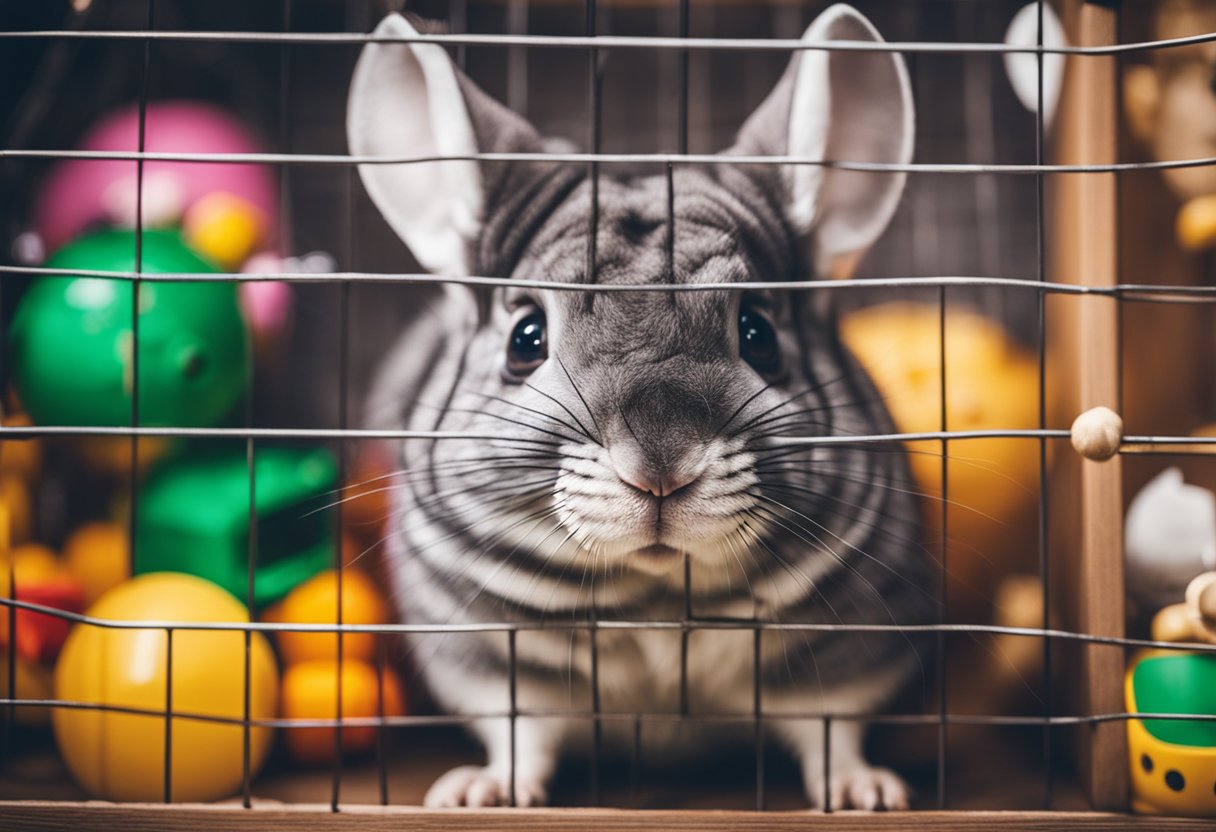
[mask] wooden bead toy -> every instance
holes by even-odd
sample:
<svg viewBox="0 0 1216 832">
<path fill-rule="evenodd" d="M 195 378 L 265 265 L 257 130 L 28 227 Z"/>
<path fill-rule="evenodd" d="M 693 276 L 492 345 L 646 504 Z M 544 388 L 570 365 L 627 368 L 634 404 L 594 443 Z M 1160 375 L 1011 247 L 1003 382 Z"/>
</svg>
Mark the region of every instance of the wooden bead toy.
<svg viewBox="0 0 1216 832">
<path fill-rule="evenodd" d="M 1099 406 L 1086 411 L 1076 418 L 1071 427 L 1071 442 L 1075 450 L 1085 458 L 1096 461 L 1104 461 L 1110 459 L 1119 451 L 1123 434 L 1123 423 L 1121 417 L 1110 408 Z"/>
</svg>

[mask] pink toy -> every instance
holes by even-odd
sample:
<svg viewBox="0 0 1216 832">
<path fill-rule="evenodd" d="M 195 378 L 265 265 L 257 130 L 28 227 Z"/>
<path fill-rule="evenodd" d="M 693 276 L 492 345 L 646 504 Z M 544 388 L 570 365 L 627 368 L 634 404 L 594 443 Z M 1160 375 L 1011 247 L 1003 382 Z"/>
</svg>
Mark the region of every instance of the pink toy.
<svg viewBox="0 0 1216 832">
<path fill-rule="evenodd" d="M 277 190 L 272 169 L 262 165 L 210 162 L 146 161 L 143 172 L 143 220 L 148 227 L 181 224 L 191 245 L 223 266 L 234 269 L 255 252 L 273 250 L 278 224 Z M 74 159 L 55 165 L 35 206 L 35 228 L 49 254 L 91 226 L 101 224 L 134 227 L 136 218 L 137 163 L 133 161 Z M 165 101 L 147 105 L 144 149 L 149 152 L 248 153 L 261 149 L 246 129 L 227 113 L 208 105 L 189 101 Z M 79 149 L 102 151 L 134 151 L 138 150 L 139 108 L 130 105 L 95 124 L 79 143 Z"/>
<path fill-rule="evenodd" d="M 256 337 L 264 339 L 286 330 L 290 319 L 292 295 L 290 284 L 284 282 L 252 281 L 241 284 L 240 299 L 241 307 L 247 324 L 253 329 Z M 276 274 L 285 270 L 285 263 L 275 255 L 264 253 L 255 256 L 245 263 L 243 271 L 249 274 Z"/>
</svg>

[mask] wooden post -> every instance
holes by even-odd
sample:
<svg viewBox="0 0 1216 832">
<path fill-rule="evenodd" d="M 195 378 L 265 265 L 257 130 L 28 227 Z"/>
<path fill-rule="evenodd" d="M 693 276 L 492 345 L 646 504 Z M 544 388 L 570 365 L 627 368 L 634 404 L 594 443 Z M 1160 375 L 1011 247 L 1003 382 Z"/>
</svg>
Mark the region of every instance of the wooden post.
<svg viewBox="0 0 1216 832">
<path fill-rule="evenodd" d="M 1054 574 L 1056 594 L 1063 624 L 1085 633 L 1118 636 L 1124 633 L 1122 465 L 1118 456 L 1106 462 L 1081 461 L 1070 449 L 1061 449 L 1053 489 L 1054 517 L 1080 519 L 1051 555 L 1064 563 Z M 1050 332 L 1052 383 L 1064 422 L 1092 407 L 1101 405 L 1120 410 L 1119 311 L 1115 299 L 1089 296 L 1056 303 Z M 1110 286 L 1118 282 L 1117 181 L 1115 173 L 1056 174 L 1051 183 L 1054 216 L 1049 243 L 1051 269 L 1048 279 L 1097 286 Z M 1065 164 L 1103 164 L 1117 161 L 1118 115 L 1117 61 L 1111 56 L 1071 56 L 1068 65 L 1057 128 L 1054 161 Z M 1079 774 L 1093 808 L 1116 811 L 1127 806 L 1126 728 L 1122 721 L 1092 725 L 1080 732 Z M 1122 713 L 1124 657 L 1121 647 L 1089 646 L 1082 648 L 1073 705 L 1083 714 Z M 1118 16 L 1113 4 L 1068 0 L 1063 6 L 1064 25 L 1072 44 L 1100 45 L 1116 43 Z"/>
</svg>

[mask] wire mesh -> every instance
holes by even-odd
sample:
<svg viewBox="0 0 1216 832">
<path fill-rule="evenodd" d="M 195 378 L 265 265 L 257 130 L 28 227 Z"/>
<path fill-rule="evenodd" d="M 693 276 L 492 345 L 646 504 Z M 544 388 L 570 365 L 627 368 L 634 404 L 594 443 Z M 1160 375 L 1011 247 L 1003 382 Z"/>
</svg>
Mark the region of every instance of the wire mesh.
<svg viewBox="0 0 1216 832">
<path fill-rule="evenodd" d="M 143 44 L 143 70 L 139 93 L 139 149 L 133 153 L 2 147 L 0 161 L 100 159 L 136 162 L 139 201 L 143 194 L 143 165 L 151 161 L 272 164 L 280 171 L 281 238 L 289 239 L 290 170 L 333 167 L 341 174 L 345 270 L 329 273 L 157 273 L 156 281 L 247 283 L 267 280 L 337 285 L 339 415 L 336 428 L 257 428 L 250 393 L 243 427 L 207 428 L 144 426 L 139 415 L 139 292 L 146 275 L 142 264 L 143 208 L 137 201 L 135 269 L 129 273 L 0 265 L 0 275 L 86 275 L 131 282 L 133 387 L 130 426 L 0 425 L 0 442 L 95 435 L 130 438 L 131 562 L 135 561 L 139 442 L 151 436 L 244 440 L 249 491 L 247 607 L 254 609 L 258 547 L 255 464 L 260 440 L 495 439 L 493 435 L 458 431 L 368 430 L 348 426 L 351 288 L 359 284 L 511 286 L 575 292 L 811 291 L 935 289 L 940 314 L 938 332 L 940 430 L 844 436 L 786 436 L 777 443 L 798 446 L 938 442 L 941 454 L 939 623 L 931 625 L 845 625 L 784 623 L 760 619 L 722 620 L 696 615 L 690 561 L 684 556 L 681 620 L 600 620 L 594 595 L 586 620 L 445 625 L 343 623 L 341 501 L 335 516 L 336 621 L 332 624 L 127 622 L 99 619 L 17 599 L 14 566 L 8 565 L 10 597 L 1 599 L 13 634 L 23 609 L 90 627 L 164 631 L 167 678 L 163 711 L 51 699 L 20 699 L 16 693 L 15 648 L 8 649 L 7 734 L 17 708 L 51 707 L 164 717 L 164 801 L 172 802 L 173 726 L 178 719 L 241 726 L 243 740 L 241 793 L 244 807 L 253 807 L 252 728 L 333 728 L 334 751 L 329 804 L 334 812 L 341 807 L 343 729 L 375 727 L 379 802 L 389 804 L 387 742 L 390 729 L 470 723 L 493 718 L 509 725 L 508 801 L 516 802 L 518 723 L 523 718 L 563 717 L 588 722 L 592 734 L 591 805 L 600 803 L 602 725 L 624 723 L 632 729 L 630 770 L 635 801 L 645 764 L 643 727 L 653 723 L 735 723 L 751 727 L 755 762 L 755 809 L 765 810 L 765 725 L 771 720 L 815 720 L 823 726 L 824 810 L 831 812 L 833 723 L 856 721 L 877 725 L 923 725 L 937 727 L 936 798 L 939 808 L 949 808 L 948 726 L 961 725 L 1041 727 L 1044 807 L 1053 803 L 1053 728 L 1141 719 L 1216 721 L 1216 716 L 1136 713 L 1057 714 L 1052 701 L 1053 642 L 1216 654 L 1216 646 L 1171 643 L 1071 631 L 1050 626 L 1052 557 L 1049 552 L 1049 444 L 1069 439 L 1070 431 L 1048 428 L 1046 376 L 1048 369 L 1047 304 L 1052 295 L 1146 303 L 1195 304 L 1216 302 L 1216 287 L 1135 283 L 1098 286 L 1049 279 L 1046 259 L 1044 195 L 1048 176 L 1188 169 L 1216 165 L 1216 157 L 1102 164 L 1052 164 L 1046 158 L 1043 58 L 1055 54 L 1081 59 L 1129 55 L 1216 42 L 1216 34 L 1104 46 L 1046 46 L 1043 41 L 1044 0 L 1037 0 L 1037 43 L 1033 46 L 955 42 L 870 42 L 690 37 L 690 0 L 678 0 L 677 37 L 602 35 L 597 0 L 584 0 L 585 36 L 528 35 L 528 2 L 510 3 L 510 34 L 488 35 L 467 32 L 468 10 L 463 2 L 451 3 L 451 33 L 386 39 L 353 32 L 292 32 L 292 1 L 283 0 L 283 32 L 171 31 L 154 28 L 154 2 L 148 0 L 145 30 L 4 31 L 0 39 L 111 40 Z M 354 176 L 358 164 L 420 164 L 459 160 L 492 163 L 534 161 L 586 166 L 591 200 L 586 269 L 596 275 L 601 165 L 661 166 L 667 183 L 667 269 L 676 272 L 676 170 L 683 165 L 808 165 L 837 170 L 949 175 L 1034 177 L 1036 264 L 1034 277 L 952 276 L 627 286 L 357 270 Z M 1034 164 L 999 164 L 990 162 L 889 164 L 786 156 L 722 156 L 689 152 L 690 52 L 795 52 L 820 50 L 980 56 L 1032 53 L 1038 65 Z M 493 153 L 388 157 L 292 152 L 289 95 L 292 45 L 349 46 L 373 42 L 438 44 L 452 50 L 464 66 L 470 48 L 509 47 L 509 102 L 519 111 L 527 108 L 527 57 L 531 49 L 585 49 L 588 63 L 588 153 Z M 949 443 L 996 438 L 1032 440 L 1037 447 L 1039 575 L 1043 600 L 1042 625 L 1034 628 L 950 623 L 946 613 L 950 510 Z M 153 45 L 193 42 L 240 43 L 278 47 L 280 74 L 278 153 L 146 153 L 144 139 Z M 938 643 L 938 706 L 933 713 L 765 712 L 761 665 L 765 632 L 931 633 Z M 509 654 L 507 710 L 477 714 L 386 715 L 383 684 L 378 686 L 375 717 L 343 717 L 344 634 L 504 633 Z M 989 287 L 1031 293 L 1036 303 L 1037 429 L 956 430 L 948 424 L 948 290 Z M 1044 692 L 1041 716 L 951 713 L 947 692 L 947 635 L 965 636 L 1002 635 L 1041 640 Z M 626 50 L 674 51 L 677 58 L 677 152 L 603 153 L 603 86 L 607 56 Z M 251 711 L 252 645 L 255 633 L 332 633 L 339 667 L 333 719 L 259 719 Z M 680 636 L 678 713 L 605 712 L 600 698 L 600 633 L 627 630 L 672 631 Z M 239 630 L 243 635 L 243 716 L 227 719 L 173 708 L 174 632 Z M 586 633 L 590 648 L 590 708 L 585 711 L 524 708 L 518 702 L 518 635 L 542 629 Z M 752 633 L 753 685 L 750 708 L 739 713 L 703 714 L 690 709 L 689 644 L 694 632 L 736 630 Z M 1216 437 L 1127 435 L 1120 452 L 1176 454 L 1204 450 Z M 370 23 L 370 9 L 349 13 L 351 28 Z M 389 662 L 383 640 L 376 659 L 380 675 Z M 251 391 L 257 378 L 248 367 Z"/>
</svg>

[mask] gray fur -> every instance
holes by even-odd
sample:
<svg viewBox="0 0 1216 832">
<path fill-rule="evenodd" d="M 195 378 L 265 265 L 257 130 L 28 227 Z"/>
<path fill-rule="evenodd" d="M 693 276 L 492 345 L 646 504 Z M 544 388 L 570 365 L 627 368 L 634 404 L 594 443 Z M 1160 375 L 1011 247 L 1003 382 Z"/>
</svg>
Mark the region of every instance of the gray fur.
<svg viewBox="0 0 1216 832">
<path fill-rule="evenodd" d="M 393 598 L 407 621 L 435 624 L 636 620 L 680 621 L 684 613 L 682 559 L 649 562 L 637 551 L 659 543 L 682 550 L 689 561 L 694 616 L 784 622 L 909 625 L 935 620 L 930 561 L 917 544 L 916 509 L 907 464 L 899 447 L 870 445 L 779 448 L 775 434 L 825 436 L 892 432 L 892 425 L 868 377 L 839 342 L 831 312 L 813 291 L 757 296 L 777 327 L 785 366 L 776 378 L 764 379 L 739 357 L 737 322 L 744 291 L 659 293 L 528 292 L 498 289 L 449 294 L 430 323 L 407 333 L 386 364 L 374 410 L 381 425 L 496 435 L 495 441 L 404 441 L 390 549 Z M 469 244 L 473 273 L 534 280 L 625 285 L 804 280 L 812 271 L 809 240 L 785 218 L 783 183 L 773 168 L 716 165 L 675 168 L 673 227 L 668 223 L 668 179 L 663 171 L 623 172 L 609 165 L 600 170 L 594 273 L 587 274 L 592 188 L 583 165 L 482 163 L 485 203 L 480 235 Z M 756 683 L 770 712 L 867 711 L 923 670 L 920 643 L 903 634 L 767 633 L 762 637 L 759 681 L 752 678 L 751 630 L 694 632 L 689 649 L 690 709 L 749 714 Z M 438 702 L 457 712 L 506 707 L 507 641 L 501 632 L 417 637 L 415 657 Z M 604 630 L 597 639 L 601 708 L 628 712 L 679 708 L 679 661 L 672 662 L 671 633 Z M 590 637 L 586 630 L 523 630 L 517 639 L 519 708 L 576 713 L 590 708 Z M 555 146 L 459 76 L 480 148 L 497 151 L 534 151 Z M 530 303 L 544 309 L 550 324 L 550 358 L 521 384 L 503 374 L 504 353 L 514 309 Z M 781 153 L 793 69 L 742 132 L 737 151 Z M 610 472 L 621 457 L 658 475 L 695 467 L 701 475 L 680 492 L 660 501 L 622 486 Z M 585 750 L 589 722 L 572 716 L 553 730 L 524 731 L 518 752 L 528 760 Z M 793 729 L 778 732 L 803 759 L 813 802 L 813 740 Z M 495 761 L 502 735 L 488 720 L 477 729 Z M 553 769 L 524 762 L 521 777 L 535 776 L 541 792 Z M 670 751 L 683 741 L 674 727 L 666 736 Z"/>
</svg>

